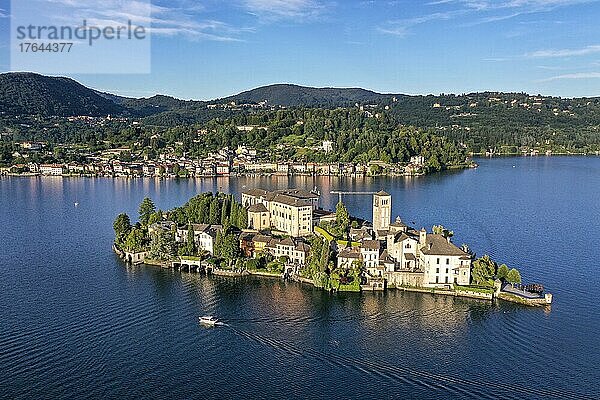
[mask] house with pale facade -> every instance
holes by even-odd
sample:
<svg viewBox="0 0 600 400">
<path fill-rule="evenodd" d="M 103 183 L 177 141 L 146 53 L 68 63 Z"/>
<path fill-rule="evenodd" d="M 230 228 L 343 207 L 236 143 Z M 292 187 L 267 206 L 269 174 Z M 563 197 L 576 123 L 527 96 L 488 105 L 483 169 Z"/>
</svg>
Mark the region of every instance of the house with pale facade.
<svg viewBox="0 0 600 400">
<path fill-rule="evenodd" d="M 283 233 L 293 237 L 299 237 L 312 235 L 313 229 L 313 211 L 318 207 L 319 195 L 305 190 L 294 189 L 278 190 L 271 192 L 260 189 L 251 189 L 246 191 L 242 192 L 242 204 L 248 208 L 248 215 L 249 227 L 256 230 L 267 229 L 265 222 L 267 222 L 269 228 Z M 268 222 L 267 217 L 265 209 L 268 211 Z M 260 203 L 263 207 L 258 206 Z"/>
<path fill-rule="evenodd" d="M 380 291 L 388 285 L 420 287 L 452 288 L 454 284 L 469 285 L 472 255 L 453 244 L 449 237 L 439 234 L 429 234 L 424 230 L 418 231 L 407 225 L 398 217 L 394 222 L 390 222 L 392 199 L 388 193 L 381 191 L 373 195 L 373 228 L 366 225 L 349 230 L 351 240 L 359 242 L 361 246 L 354 248 L 344 248 L 339 251 L 337 258 L 337 267 L 347 267 L 357 262 L 362 266 L 366 284 L 362 287 Z"/>
<path fill-rule="evenodd" d="M 452 243 L 450 239 L 440 234 L 428 234 L 423 229 L 420 233 L 420 255 L 419 260 L 420 266 L 424 273 L 423 286 L 430 287 L 442 287 L 452 288 L 455 283 L 459 285 L 469 285 L 471 276 L 470 276 L 472 256 Z"/>
<path fill-rule="evenodd" d="M 194 240 L 199 251 L 205 251 L 211 254 L 214 254 L 214 245 L 218 232 L 223 230 L 222 225 L 196 224 L 178 226 L 175 235 L 175 241 L 179 243 L 183 243 L 187 241 L 189 227 L 193 228 L 194 236 Z"/>
<path fill-rule="evenodd" d="M 265 247 L 263 251 L 267 252 L 277 258 L 282 257 L 287 258 L 289 263 L 299 265 L 305 265 L 308 259 L 310 250 L 310 246 L 300 239 L 293 239 L 288 237 L 283 239 L 273 237 Z"/>
</svg>

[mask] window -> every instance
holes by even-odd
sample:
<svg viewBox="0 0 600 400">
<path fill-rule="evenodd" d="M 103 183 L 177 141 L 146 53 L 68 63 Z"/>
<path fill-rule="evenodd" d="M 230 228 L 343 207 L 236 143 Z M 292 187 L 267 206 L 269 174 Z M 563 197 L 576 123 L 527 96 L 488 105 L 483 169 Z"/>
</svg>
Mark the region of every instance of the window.
<svg viewBox="0 0 600 400">
<path fill-rule="evenodd" d="M 450 282 L 448 282 L 448 278 L 446 275 L 445 280 L 445 282 L 446 284 Z"/>
<path fill-rule="evenodd" d="M 450 259 L 448 258 L 446 258 L 446 265 L 450 265 L 449 264 Z"/>
<path fill-rule="evenodd" d="M 439 264 L 440 264 L 440 258 L 437 258 L 436 263 Z"/>
<path fill-rule="evenodd" d="M 436 282 L 434 283 L 439 283 L 439 276 L 436 276 Z"/>
<path fill-rule="evenodd" d="M 439 268 L 436 268 L 436 273 L 439 274 Z"/>
<path fill-rule="evenodd" d="M 446 268 L 446 274 L 448 274 L 449 270 L 450 269 Z"/>
</svg>

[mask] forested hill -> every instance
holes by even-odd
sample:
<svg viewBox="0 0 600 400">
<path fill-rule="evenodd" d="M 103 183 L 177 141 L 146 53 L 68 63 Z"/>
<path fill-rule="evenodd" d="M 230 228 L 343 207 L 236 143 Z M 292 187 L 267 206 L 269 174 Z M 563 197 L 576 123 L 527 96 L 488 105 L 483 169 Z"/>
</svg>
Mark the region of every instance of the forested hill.
<svg viewBox="0 0 600 400">
<path fill-rule="evenodd" d="M 77 115 L 102 116 L 119 114 L 124 112 L 123 108 L 110 99 L 101 96 L 94 91 L 69 78 L 59 77 L 51 77 L 30 73 L 8 73 L 0 75 L 0 112 L 12 115 L 70 116 Z"/>
<path fill-rule="evenodd" d="M 78 141 L 82 134 L 72 135 L 75 130 L 59 129 L 54 121 L 42 121 L 40 117 L 95 116 L 115 116 L 137 118 L 142 126 L 159 130 L 201 126 L 216 118 L 223 119 L 239 116 L 259 116 L 260 123 L 269 122 L 264 118 L 267 113 L 287 108 L 294 109 L 357 109 L 369 116 L 386 115 L 394 124 L 433 130 L 440 136 L 445 136 L 475 152 L 496 151 L 500 153 L 517 153 L 528 149 L 549 150 L 563 153 L 582 152 L 595 152 L 600 150 L 600 98 L 564 98 L 518 93 L 487 92 L 456 95 L 420 95 L 382 94 L 360 88 L 314 88 L 288 84 L 269 85 L 243 92 L 237 95 L 211 101 L 187 101 L 163 95 L 137 99 L 118 96 L 90 89 L 68 78 L 50 77 L 29 73 L 0 73 L 0 132 L 8 133 L 13 137 L 35 137 L 40 140 L 59 140 Z M 105 137 L 105 132 L 94 132 L 97 137 Z"/>
<path fill-rule="evenodd" d="M 223 102 L 250 103 L 258 104 L 265 101 L 267 105 L 274 105 L 288 107 L 344 107 L 353 106 L 356 104 L 387 104 L 392 103 L 394 97 L 403 97 L 402 95 L 386 94 L 377 93 L 369 90 L 358 88 L 319 88 L 307 87 L 289 84 L 277 84 L 260 87 L 235 95 L 220 100 Z"/>
</svg>

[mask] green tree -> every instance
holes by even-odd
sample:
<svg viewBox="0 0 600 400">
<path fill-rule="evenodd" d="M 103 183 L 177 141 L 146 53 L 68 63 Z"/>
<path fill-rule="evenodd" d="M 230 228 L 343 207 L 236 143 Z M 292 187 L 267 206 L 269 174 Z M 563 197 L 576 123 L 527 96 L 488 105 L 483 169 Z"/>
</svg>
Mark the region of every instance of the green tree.
<svg viewBox="0 0 600 400">
<path fill-rule="evenodd" d="M 113 226 L 115 233 L 115 242 L 118 244 L 122 244 L 125 238 L 131 229 L 131 224 L 129 216 L 125 213 L 120 213 L 116 218 L 113 224 Z"/>
<path fill-rule="evenodd" d="M 496 270 L 495 264 L 488 255 L 484 255 L 484 256 L 478 259 L 473 262 L 472 269 L 471 273 L 473 281 L 477 284 L 488 284 L 490 279 L 494 277 Z"/>
<path fill-rule="evenodd" d="M 229 199 L 226 196 L 222 201 L 220 217 L 220 223 L 221 225 L 225 225 L 226 220 L 230 221 Z"/>
<path fill-rule="evenodd" d="M 381 166 L 377 164 L 374 164 L 370 166 L 369 170 L 370 174 L 374 176 L 379 175 L 383 172 L 383 170 Z"/>
<path fill-rule="evenodd" d="M 140 221 L 143 226 L 147 226 L 150 218 L 152 214 L 156 212 L 156 208 L 153 202 L 149 197 L 144 198 L 139 207 L 139 217 Z"/>
<path fill-rule="evenodd" d="M 509 269 L 507 265 L 505 264 L 503 264 L 498 267 L 498 269 L 496 275 L 497 278 L 503 280 L 507 279 L 509 273 Z"/>
<path fill-rule="evenodd" d="M 188 226 L 188 230 L 186 243 L 185 250 L 186 255 L 192 256 L 196 255 L 197 251 L 197 247 L 195 242 L 195 238 L 193 226 L 191 224 L 189 225 Z"/>
<path fill-rule="evenodd" d="M 321 249 L 321 251 L 319 263 L 319 270 L 322 272 L 326 272 L 329 266 L 329 262 L 331 257 L 330 244 L 329 242 L 325 241 Z"/>
<path fill-rule="evenodd" d="M 350 225 L 350 218 L 349 214 L 345 205 L 340 200 L 336 206 L 336 222 L 342 234 L 346 234 Z"/>
<path fill-rule="evenodd" d="M 521 283 L 521 276 L 518 270 L 514 268 L 508 272 L 506 279 L 509 282 L 514 284 L 515 283 Z"/>
<path fill-rule="evenodd" d="M 442 225 L 434 225 L 432 228 L 432 232 L 435 234 L 440 234 L 444 236 L 446 238 L 454 236 L 454 232 L 447 229 Z"/>
<path fill-rule="evenodd" d="M 172 259 L 177 253 L 177 248 L 175 244 L 174 237 L 172 232 L 160 231 L 152 235 L 150 243 L 150 250 L 149 252 L 150 258 L 162 261 L 166 261 Z"/>
<path fill-rule="evenodd" d="M 133 252 L 142 250 L 144 242 L 145 234 L 143 230 L 135 227 L 130 230 L 125 240 L 124 247 L 127 251 Z"/>
<path fill-rule="evenodd" d="M 209 213 L 209 223 L 214 225 L 219 224 L 220 220 L 220 207 L 219 200 L 217 197 L 213 198 L 210 204 Z"/>
<path fill-rule="evenodd" d="M 235 234 L 229 234 L 224 236 L 221 248 L 221 257 L 229 261 L 235 259 L 239 256 L 240 252 L 239 242 Z"/>
<path fill-rule="evenodd" d="M 159 210 L 158 211 L 150 215 L 148 222 L 148 225 L 152 225 L 153 223 L 160 222 L 162 219 L 162 212 L 163 211 Z"/>
</svg>

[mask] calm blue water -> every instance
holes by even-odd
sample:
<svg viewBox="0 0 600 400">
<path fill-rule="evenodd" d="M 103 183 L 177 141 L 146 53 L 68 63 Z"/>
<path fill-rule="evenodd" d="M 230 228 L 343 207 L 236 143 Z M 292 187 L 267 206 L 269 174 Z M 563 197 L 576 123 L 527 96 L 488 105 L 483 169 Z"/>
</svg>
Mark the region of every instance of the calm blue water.
<svg viewBox="0 0 600 400">
<path fill-rule="evenodd" d="M 599 310 L 600 158 L 539 158 L 482 159 L 478 169 L 414 179 L 265 178 L 180 181 L 38 178 L 2 178 L 0 182 L 0 397 L 13 399 L 152 398 L 359 398 L 488 399 L 600 398 Z M 394 214 L 419 227 L 441 223 L 455 231 L 455 243 L 467 243 L 480 255 L 488 251 L 494 258 L 520 269 L 525 280 L 544 283 L 556 298 L 551 311 L 511 305 L 399 292 L 330 295 L 309 287 L 275 280 L 211 278 L 148 267 L 126 267 L 111 254 L 112 220 L 122 210 L 134 215 L 143 196 L 151 196 L 162 210 L 179 205 L 198 192 L 217 189 L 238 194 L 244 185 L 271 188 L 292 186 L 321 189 L 323 206 L 333 207 L 338 197 L 327 194 L 331 189 L 386 190 L 392 194 Z M 370 196 L 356 196 L 345 199 L 351 213 L 370 219 Z M 197 316 L 214 313 L 229 325 L 211 329 L 199 327 Z"/>
</svg>

